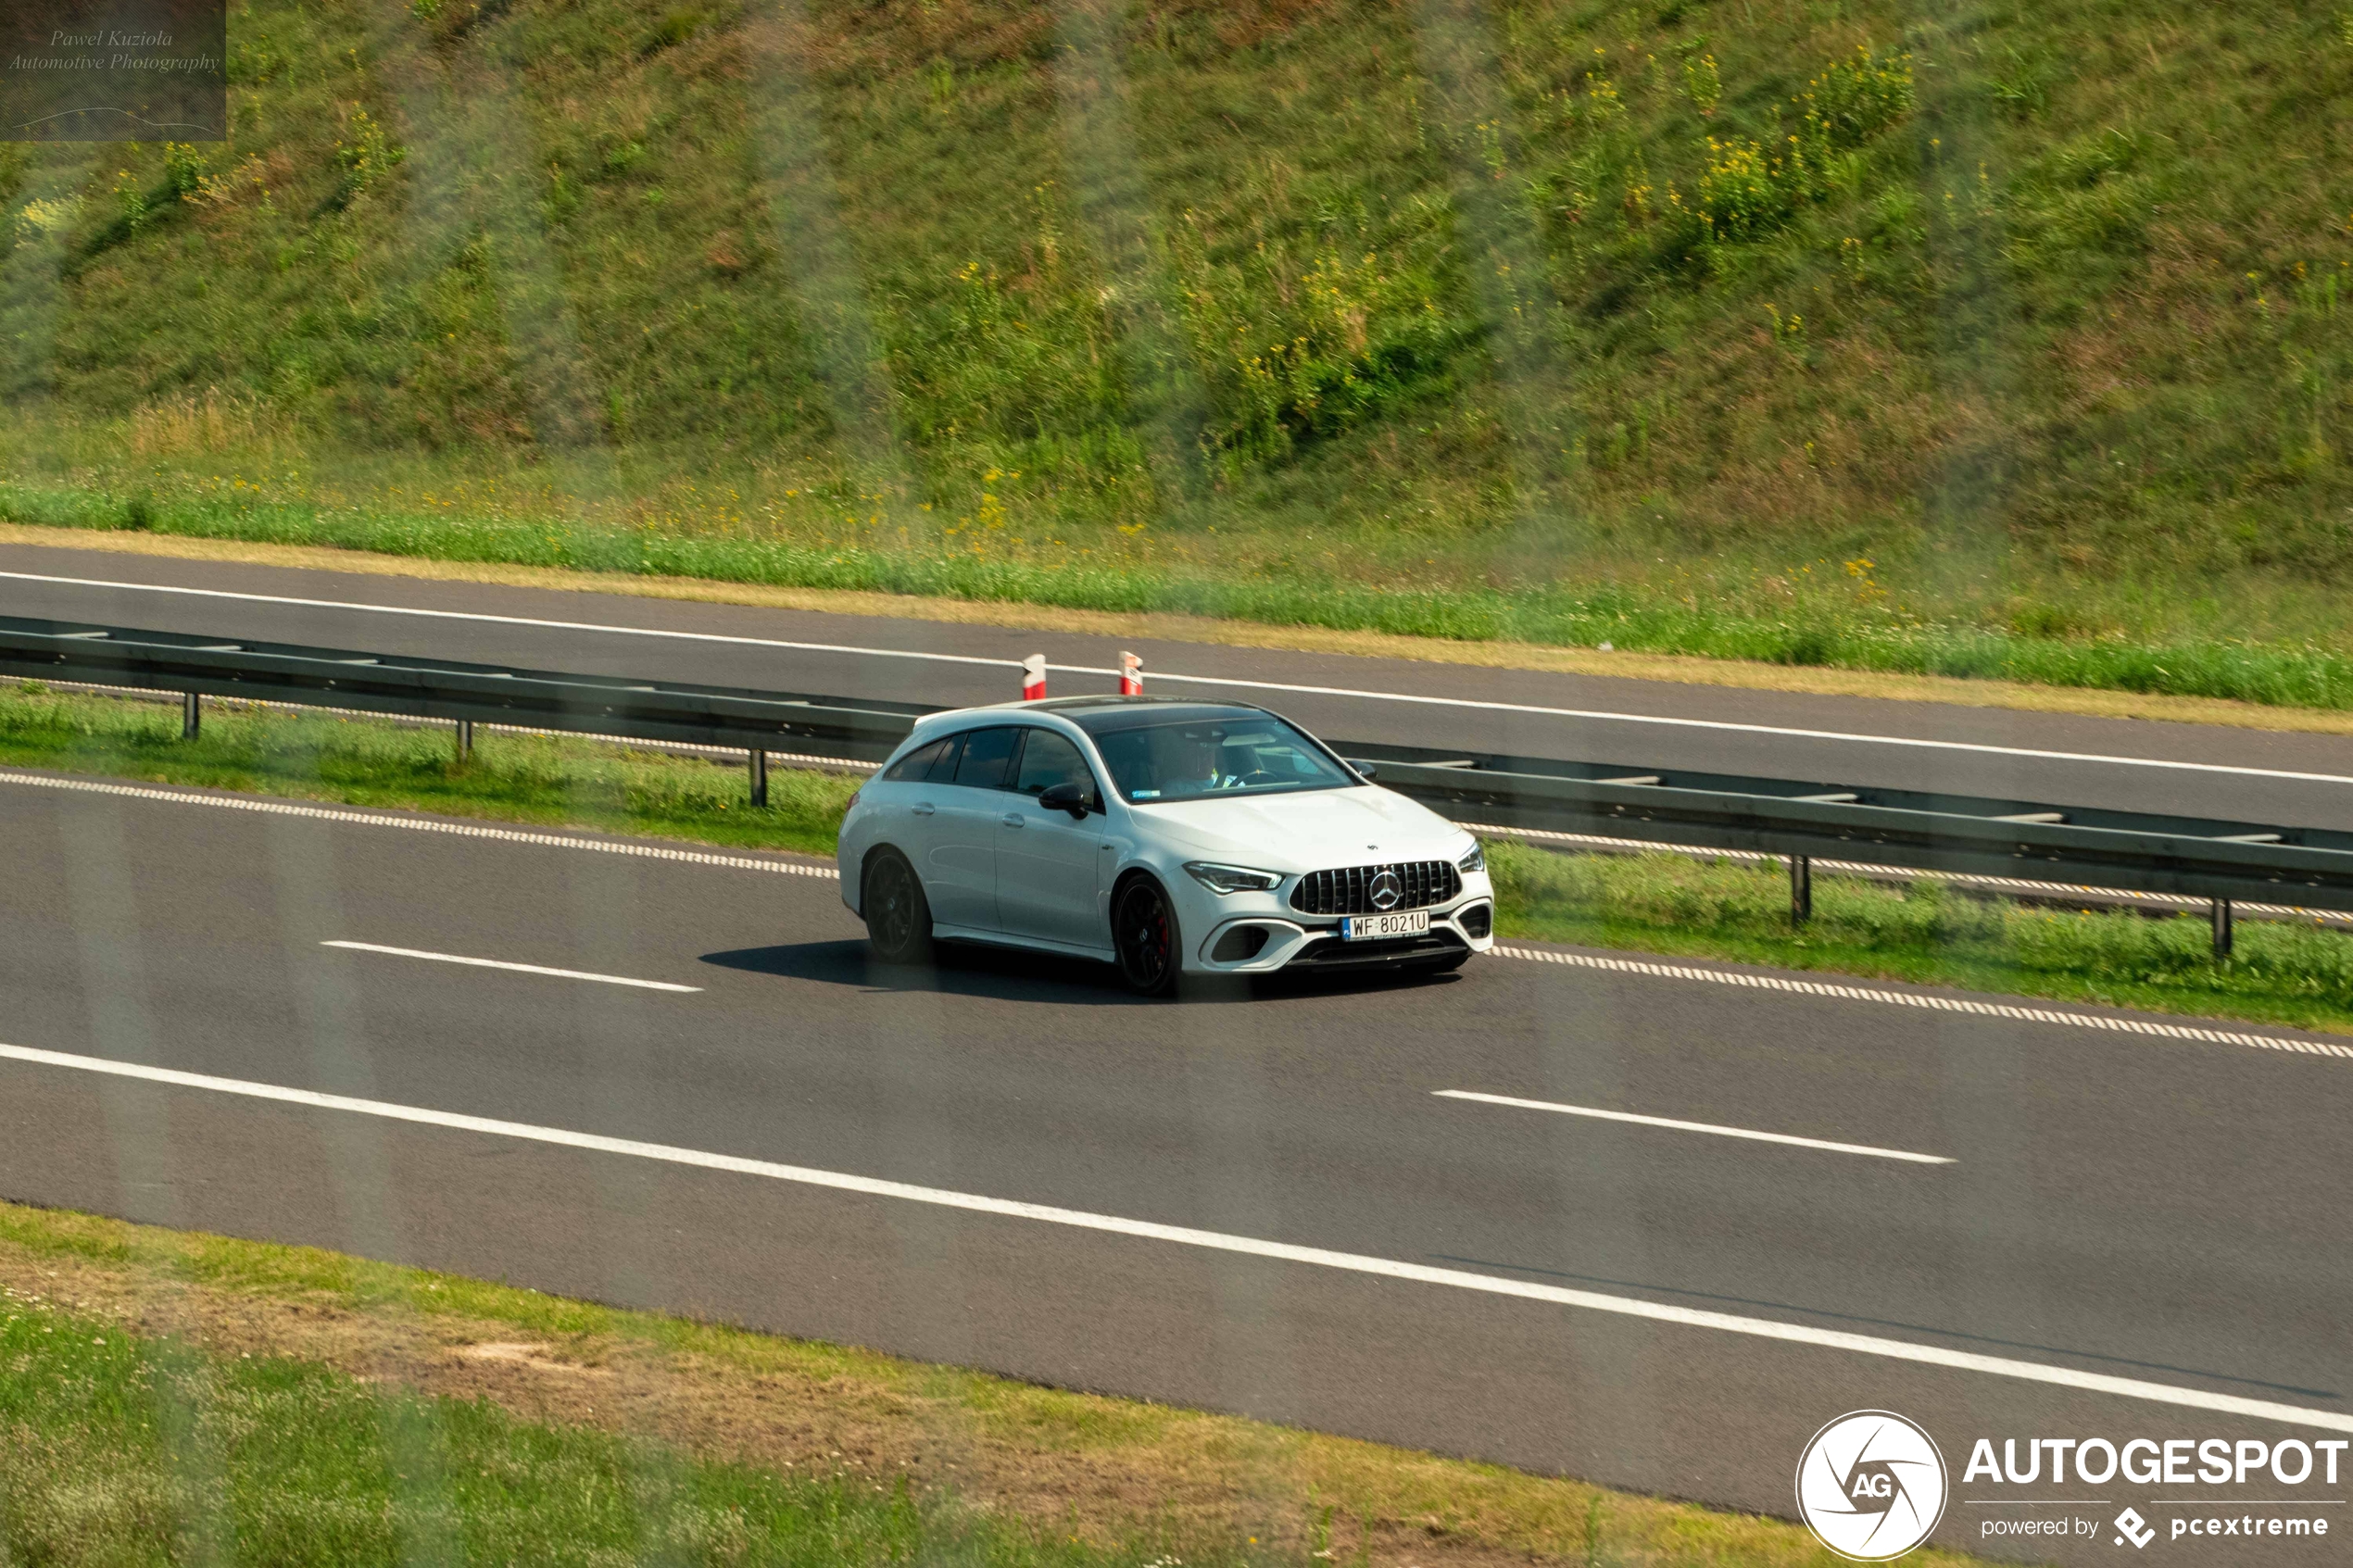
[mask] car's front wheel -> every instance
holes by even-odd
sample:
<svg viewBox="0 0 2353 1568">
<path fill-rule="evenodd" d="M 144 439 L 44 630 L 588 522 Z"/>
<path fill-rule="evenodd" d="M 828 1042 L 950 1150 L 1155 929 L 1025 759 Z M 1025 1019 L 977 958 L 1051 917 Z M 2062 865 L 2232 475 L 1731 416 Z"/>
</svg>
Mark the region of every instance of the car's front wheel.
<svg viewBox="0 0 2353 1568">
<path fill-rule="evenodd" d="M 1149 997 L 1166 996 L 1176 989 L 1179 965 L 1179 930 L 1176 913 L 1164 889 L 1151 879 L 1139 876 L 1122 889 L 1114 906 L 1113 921 L 1115 954 L 1123 980 L 1135 993 Z"/>
<path fill-rule="evenodd" d="M 886 848 L 873 855 L 866 865 L 861 907 L 875 956 L 885 963 L 905 965 L 927 963 L 932 958 L 932 916 L 919 880 L 903 856 Z"/>
</svg>

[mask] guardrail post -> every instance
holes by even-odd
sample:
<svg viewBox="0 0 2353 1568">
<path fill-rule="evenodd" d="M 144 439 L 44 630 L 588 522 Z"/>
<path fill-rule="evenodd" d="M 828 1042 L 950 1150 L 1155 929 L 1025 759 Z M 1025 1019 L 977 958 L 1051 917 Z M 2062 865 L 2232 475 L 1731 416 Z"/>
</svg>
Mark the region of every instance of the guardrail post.
<svg viewBox="0 0 2353 1568">
<path fill-rule="evenodd" d="M 2233 944 L 2233 913 L 2232 900 L 2218 897 L 2211 900 L 2210 911 L 2212 951 L 2216 960 L 2227 960 L 2232 954 Z"/>
<path fill-rule="evenodd" d="M 768 755 L 763 749 L 752 748 L 749 752 L 749 793 L 751 806 L 764 808 L 768 803 Z"/>
<path fill-rule="evenodd" d="M 1812 910 L 1811 870 L 1810 858 L 1803 856 L 1790 856 L 1789 860 L 1792 919 L 1793 924 L 1804 924 L 1810 921 Z"/>
<path fill-rule="evenodd" d="M 201 724 L 201 707 L 199 694 L 192 691 L 183 693 L 183 721 L 182 738 L 186 741 L 198 739 Z"/>
<path fill-rule="evenodd" d="M 456 758 L 461 763 L 471 760 L 473 747 L 473 721 L 461 719 L 455 721 L 456 746 Z"/>
</svg>

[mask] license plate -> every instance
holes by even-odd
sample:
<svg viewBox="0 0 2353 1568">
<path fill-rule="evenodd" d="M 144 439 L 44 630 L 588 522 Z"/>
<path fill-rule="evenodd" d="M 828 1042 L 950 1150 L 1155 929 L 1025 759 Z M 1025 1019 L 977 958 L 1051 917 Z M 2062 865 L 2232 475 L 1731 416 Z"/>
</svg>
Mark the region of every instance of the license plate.
<svg viewBox="0 0 2353 1568">
<path fill-rule="evenodd" d="M 1344 917 L 1341 923 L 1341 935 L 1344 941 L 1379 940 L 1428 934 L 1430 927 L 1430 913 L 1427 909 L 1406 912 Z"/>
</svg>

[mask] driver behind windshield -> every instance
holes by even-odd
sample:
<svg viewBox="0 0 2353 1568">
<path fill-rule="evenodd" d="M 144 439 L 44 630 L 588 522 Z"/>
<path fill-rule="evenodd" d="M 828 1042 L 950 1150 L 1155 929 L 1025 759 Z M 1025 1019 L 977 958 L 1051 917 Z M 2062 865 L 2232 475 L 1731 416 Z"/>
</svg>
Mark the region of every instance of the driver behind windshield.
<svg viewBox="0 0 2353 1568">
<path fill-rule="evenodd" d="M 1221 741 L 1185 733 L 1181 743 L 1189 754 L 1188 765 L 1184 770 L 1184 776 L 1196 782 L 1193 793 L 1225 787 L 1233 775 L 1220 770 L 1220 754 L 1225 748 Z"/>
<path fill-rule="evenodd" d="M 1138 803 L 1194 798 L 1213 793 L 1342 787 L 1352 782 L 1287 724 L 1269 719 L 1252 721 L 1237 734 L 1226 726 L 1179 723 L 1139 727 L 1098 735 L 1098 746 L 1123 797 Z"/>
</svg>

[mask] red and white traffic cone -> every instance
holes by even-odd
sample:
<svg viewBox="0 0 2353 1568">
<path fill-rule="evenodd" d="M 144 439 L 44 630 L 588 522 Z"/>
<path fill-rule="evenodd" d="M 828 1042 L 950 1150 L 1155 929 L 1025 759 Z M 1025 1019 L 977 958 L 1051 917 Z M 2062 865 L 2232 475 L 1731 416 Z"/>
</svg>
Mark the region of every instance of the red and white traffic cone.
<svg viewBox="0 0 2353 1568">
<path fill-rule="evenodd" d="M 1120 679 L 1120 695 L 1129 696 L 1141 696 L 1144 689 L 1140 658 L 1131 652 L 1122 651 L 1119 660 Z"/>
<path fill-rule="evenodd" d="M 1046 695 L 1046 660 L 1043 653 L 1029 655 L 1022 663 L 1023 677 L 1022 696 L 1025 701 L 1042 699 Z"/>
</svg>

